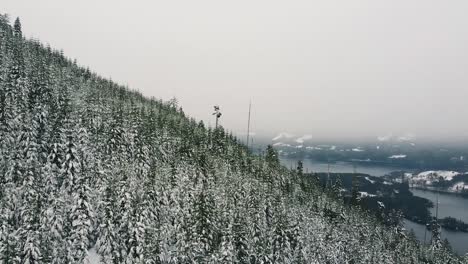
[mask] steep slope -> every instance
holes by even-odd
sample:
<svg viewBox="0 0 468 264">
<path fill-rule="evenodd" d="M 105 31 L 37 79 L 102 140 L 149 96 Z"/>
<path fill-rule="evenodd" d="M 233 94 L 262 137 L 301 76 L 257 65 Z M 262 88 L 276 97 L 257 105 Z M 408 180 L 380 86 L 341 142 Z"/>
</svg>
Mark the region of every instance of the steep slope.
<svg viewBox="0 0 468 264">
<path fill-rule="evenodd" d="M 319 187 L 315 178 L 303 176 L 301 170 L 290 171 L 280 166 L 275 152 L 269 147 L 265 156 L 254 156 L 222 128 L 212 129 L 186 116 L 175 101 L 167 102 L 149 98 L 100 77 L 66 58 L 60 53 L 33 41 L 23 39 L 19 19 L 11 28 L 6 17 L 0 16 L 0 147 L 0 258 L 3 263 L 83 263 L 90 249 L 97 252 L 103 263 L 442 263 L 462 261 L 455 257 L 435 239 L 431 248 L 422 247 L 403 233 L 400 226 L 386 227 L 353 205 L 345 205 L 339 195 L 339 185 L 326 189 Z"/>
</svg>

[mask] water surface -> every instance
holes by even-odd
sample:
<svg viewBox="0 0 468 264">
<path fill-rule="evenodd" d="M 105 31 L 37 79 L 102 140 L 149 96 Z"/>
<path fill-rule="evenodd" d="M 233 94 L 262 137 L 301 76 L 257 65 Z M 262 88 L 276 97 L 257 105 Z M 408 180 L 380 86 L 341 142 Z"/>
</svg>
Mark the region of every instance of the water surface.
<svg viewBox="0 0 468 264">
<path fill-rule="evenodd" d="M 468 253 L 468 233 L 450 231 L 442 228 L 441 233 L 441 239 L 447 239 L 455 253 L 460 254 L 458 255 L 463 255 Z M 413 230 L 415 234 L 417 239 L 422 243 L 430 244 L 431 238 L 431 232 L 424 227 L 426 226 L 404 219 L 404 226 L 408 231 Z"/>
<path fill-rule="evenodd" d="M 461 220 L 468 224 L 468 200 L 459 196 L 420 190 L 412 189 L 414 195 L 431 200 L 435 204 L 438 195 L 439 203 L 439 208 L 438 217 L 442 218 L 450 216 Z M 456 253 L 462 255 L 468 253 L 468 233 L 450 231 L 442 228 L 441 233 L 442 239 L 447 239 Z M 374 176 L 382 176 L 388 174 L 393 171 L 412 171 L 404 168 L 386 166 L 368 165 L 356 164 L 356 171 Z M 422 225 L 408 220 L 404 220 L 404 225 L 407 230 L 413 230 L 419 241 L 429 243 L 431 239 L 431 233 Z M 303 160 L 304 170 L 310 172 L 328 172 L 328 163 L 307 159 Z M 353 173 L 353 164 L 349 162 L 338 162 L 330 164 L 330 172 L 335 173 Z M 281 162 L 284 166 L 296 168 L 298 159 L 292 159 L 282 158 Z M 435 207 L 431 209 L 431 214 L 435 216 Z"/>
<path fill-rule="evenodd" d="M 411 189 L 411 191 L 414 195 L 425 198 L 432 201 L 434 203 L 434 207 L 431 210 L 432 215 L 435 216 L 436 214 L 436 208 L 435 204 L 438 196 L 439 203 L 438 214 L 438 218 L 444 218 L 450 216 L 458 219 L 464 221 L 462 222 L 468 223 L 468 199 L 455 195 L 439 193 L 428 191 L 421 190 L 417 189 Z M 468 243 L 468 239 L 466 242 Z"/>
<path fill-rule="evenodd" d="M 390 172 L 402 170 L 409 171 L 403 168 L 387 166 L 371 165 L 373 164 L 366 165 L 362 163 L 356 163 L 356 172 L 361 173 L 368 174 L 374 176 L 382 176 L 390 173 Z M 328 163 L 313 160 L 309 159 L 302 160 L 305 171 L 312 172 L 328 172 Z M 330 163 L 330 172 L 335 173 L 353 173 L 353 163 L 349 162 L 337 162 L 335 163 Z M 298 159 L 294 159 L 282 158 L 281 162 L 284 166 L 289 167 L 295 168 L 297 165 Z"/>
</svg>

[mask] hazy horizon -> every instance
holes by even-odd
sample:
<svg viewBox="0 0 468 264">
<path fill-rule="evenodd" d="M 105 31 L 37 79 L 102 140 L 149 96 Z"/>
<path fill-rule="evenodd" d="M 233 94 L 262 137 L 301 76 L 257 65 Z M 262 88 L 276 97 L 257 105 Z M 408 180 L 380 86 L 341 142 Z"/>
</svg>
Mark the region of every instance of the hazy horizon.
<svg viewBox="0 0 468 264">
<path fill-rule="evenodd" d="M 465 14 L 468 2 L 460 1 L 443 2 L 437 1 L 332 1 L 312 3 L 308 1 L 241 1 L 231 2 L 209 1 L 143 1 L 139 2 L 97 1 L 64 2 L 56 0 L 38 1 L 5 0 L 1 12 L 10 14 L 12 22 L 18 15 L 22 21 L 24 35 L 47 43 L 101 75 L 140 91 L 145 95 L 167 100 L 175 96 L 187 114 L 214 125 L 213 105 L 220 105 L 223 115 L 219 123 L 242 138 L 246 134 L 248 105 L 252 101 L 252 131 L 264 137 L 272 137 L 283 131 L 298 136 L 311 135 L 318 140 L 375 139 L 379 136 L 392 135 L 396 137 L 409 135 L 427 140 L 452 141 L 468 138 L 468 108 L 465 103 L 468 93 L 468 18 Z"/>
</svg>

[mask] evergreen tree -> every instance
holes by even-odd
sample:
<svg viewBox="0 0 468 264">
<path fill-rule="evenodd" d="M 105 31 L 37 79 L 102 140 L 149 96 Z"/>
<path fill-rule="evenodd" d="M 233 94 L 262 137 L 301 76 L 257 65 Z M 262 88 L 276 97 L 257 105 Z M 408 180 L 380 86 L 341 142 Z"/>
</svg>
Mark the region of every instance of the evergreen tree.
<svg viewBox="0 0 468 264">
<path fill-rule="evenodd" d="M 279 157 L 277 151 L 270 145 L 268 145 L 266 149 L 266 152 L 265 159 L 268 164 L 272 166 L 278 166 L 279 164 Z"/>
<path fill-rule="evenodd" d="M 277 151 L 270 145 L 262 155 L 253 155 L 239 140 L 218 124 L 214 130 L 187 116 L 175 100 L 167 101 L 146 98 L 140 93 L 101 77 L 64 56 L 63 52 L 44 47 L 37 41 L 24 39 L 19 18 L 10 26 L 7 16 L 0 15 L 0 263 L 84 263 L 90 250 L 95 248 L 103 263 L 414 263 L 463 263 L 440 239 L 440 228 L 436 220 L 433 226 L 432 248 L 421 245 L 403 232 L 401 214 L 394 212 L 386 220 L 392 227 L 383 225 L 373 216 L 356 206 L 348 207 L 342 199 L 340 178 L 325 192 L 319 187 L 318 174 L 304 174 L 302 162 L 298 162 L 296 170 L 289 170 L 281 165 Z M 353 173 L 352 203 L 358 204 L 358 175 Z"/>
<path fill-rule="evenodd" d="M 14 23 L 14 35 L 18 38 L 22 38 L 22 34 L 21 23 L 19 17 L 17 17 Z"/>
<path fill-rule="evenodd" d="M 87 131 L 83 128 L 80 128 L 76 139 L 72 136 L 69 137 L 67 155 L 73 155 L 73 159 L 68 160 L 69 168 L 67 172 L 67 179 L 72 205 L 69 215 L 71 225 L 70 228 L 70 234 L 68 238 L 68 245 L 69 245 L 67 258 L 70 263 L 82 263 L 87 255 L 87 251 L 90 245 L 90 238 L 92 230 L 92 221 L 94 214 L 91 202 L 89 166 L 88 139 Z M 75 150 L 74 140 L 78 141 L 77 149 Z"/>
</svg>

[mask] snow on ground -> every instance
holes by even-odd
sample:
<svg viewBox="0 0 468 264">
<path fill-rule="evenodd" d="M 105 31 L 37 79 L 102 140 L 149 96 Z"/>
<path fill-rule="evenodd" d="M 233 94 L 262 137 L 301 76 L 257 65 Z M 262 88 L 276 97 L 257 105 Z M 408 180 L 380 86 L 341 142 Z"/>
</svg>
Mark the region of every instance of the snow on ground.
<svg viewBox="0 0 468 264">
<path fill-rule="evenodd" d="M 100 259 L 100 257 L 96 251 L 96 248 L 94 247 L 88 250 L 88 255 L 86 259 L 85 263 L 94 264 L 101 264 Z"/>
<path fill-rule="evenodd" d="M 321 150 L 323 149 L 319 147 L 309 146 L 307 147 L 306 148 L 306 149 L 315 150 Z"/>
<path fill-rule="evenodd" d="M 387 181 L 384 181 L 383 184 L 388 185 L 392 185 L 392 183 Z"/>
<path fill-rule="evenodd" d="M 271 140 L 276 141 L 283 138 L 289 139 L 293 137 L 294 137 L 294 135 L 286 132 L 282 132 L 280 133 L 275 137 Z"/>
<path fill-rule="evenodd" d="M 375 184 L 375 181 L 370 179 L 368 178 L 370 177 L 365 177 L 365 181 L 366 180 L 373 184 L 374 182 Z"/>
<path fill-rule="evenodd" d="M 456 176 L 460 174 L 459 172 L 451 171 L 442 171 L 438 170 L 440 171 L 425 171 L 420 173 L 416 175 L 409 176 L 411 182 L 417 184 L 431 185 L 435 182 L 439 182 L 441 178 L 445 181 L 450 181 Z M 407 174 L 405 174 L 406 178 Z"/>
<path fill-rule="evenodd" d="M 375 197 L 378 196 L 374 194 L 370 194 L 366 192 L 359 192 L 361 198 L 366 197 Z"/>
<path fill-rule="evenodd" d="M 405 154 L 396 154 L 398 155 L 393 155 L 388 158 L 392 159 L 400 159 L 405 158 L 408 156 Z"/>
<path fill-rule="evenodd" d="M 300 144 L 304 143 L 304 142 L 309 140 L 312 139 L 312 135 L 306 134 L 307 135 L 303 135 L 303 136 L 296 139 L 297 144 L 298 143 L 302 143 Z"/>
<path fill-rule="evenodd" d="M 361 152 L 365 151 L 363 150 L 358 147 L 359 148 L 353 148 L 352 151 L 357 152 Z"/>
<path fill-rule="evenodd" d="M 460 174 L 460 173 L 453 171 L 424 171 L 426 172 L 422 172 L 417 175 L 416 178 L 435 179 L 437 179 L 438 180 L 441 176 L 444 180 L 449 181 L 453 179 L 453 177 L 454 177 Z"/>
<path fill-rule="evenodd" d="M 387 134 L 389 135 L 379 136 L 377 137 L 378 141 L 384 142 L 382 141 L 387 141 L 391 140 L 393 136 L 392 134 Z"/>
<path fill-rule="evenodd" d="M 364 162 L 371 162 L 371 159 L 369 158 L 365 159 L 351 159 L 351 161 Z"/>
<path fill-rule="evenodd" d="M 278 143 L 274 143 L 273 146 L 282 147 L 291 147 L 291 145 L 289 144 L 284 143 L 280 142 L 276 142 Z"/>
<path fill-rule="evenodd" d="M 456 192 L 464 190 L 468 190 L 468 184 L 463 182 L 459 182 L 455 184 L 451 187 L 450 188 L 451 191 L 455 191 Z"/>
<path fill-rule="evenodd" d="M 399 141 L 411 141 L 415 139 L 415 135 L 411 134 L 412 133 L 408 133 L 402 136 L 400 136 L 396 139 Z"/>
</svg>

